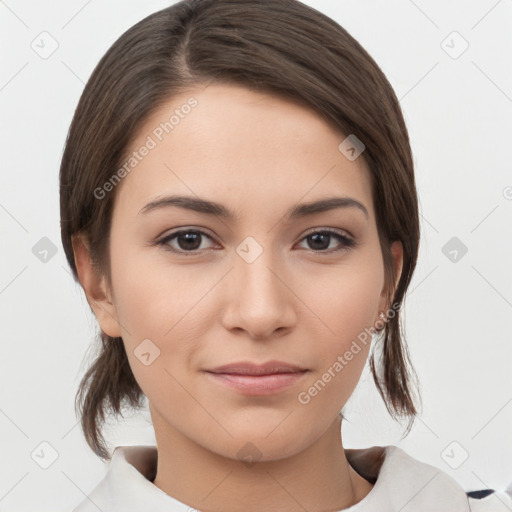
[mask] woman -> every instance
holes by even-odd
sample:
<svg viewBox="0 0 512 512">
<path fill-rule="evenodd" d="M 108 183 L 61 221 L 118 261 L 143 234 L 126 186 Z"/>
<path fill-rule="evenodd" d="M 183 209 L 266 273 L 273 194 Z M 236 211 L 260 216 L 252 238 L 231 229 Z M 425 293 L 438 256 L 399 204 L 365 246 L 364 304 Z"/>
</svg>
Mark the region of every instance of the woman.
<svg viewBox="0 0 512 512">
<path fill-rule="evenodd" d="M 416 460 L 395 446 L 343 449 L 340 412 L 354 390 L 368 356 L 377 387 L 393 417 L 413 421 L 418 409 L 415 380 L 400 326 L 400 308 L 416 264 L 419 240 L 418 208 L 411 152 L 406 128 L 396 96 L 377 64 L 343 28 L 317 11 L 294 0 L 185 0 L 146 18 L 123 34 L 100 61 L 84 90 L 69 132 L 60 172 L 62 241 L 71 269 L 84 290 L 101 329 L 101 352 L 81 382 L 77 401 L 86 440 L 98 456 L 111 460 L 107 475 L 75 511 L 101 510 L 316 511 L 475 511 L 512 502 L 506 494 L 485 490 L 468 493 L 442 471 Z M 124 405 L 139 407 L 147 397 L 158 446 L 116 447 L 111 459 L 100 429 L 107 413 L 119 414 Z"/>
</svg>

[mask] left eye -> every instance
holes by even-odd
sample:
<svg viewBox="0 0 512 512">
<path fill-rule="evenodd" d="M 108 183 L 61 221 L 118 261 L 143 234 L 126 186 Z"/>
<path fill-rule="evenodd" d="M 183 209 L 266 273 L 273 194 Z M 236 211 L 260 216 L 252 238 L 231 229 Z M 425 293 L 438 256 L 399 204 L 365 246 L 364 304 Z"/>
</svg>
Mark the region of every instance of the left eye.
<svg viewBox="0 0 512 512">
<path fill-rule="evenodd" d="M 302 239 L 310 242 L 310 245 L 314 245 L 312 249 L 316 252 L 334 252 L 355 246 L 355 242 L 353 239 L 332 230 L 324 230 L 312 232 Z M 333 237 L 338 239 L 340 247 L 333 250 L 326 251 L 329 247 Z"/>
</svg>

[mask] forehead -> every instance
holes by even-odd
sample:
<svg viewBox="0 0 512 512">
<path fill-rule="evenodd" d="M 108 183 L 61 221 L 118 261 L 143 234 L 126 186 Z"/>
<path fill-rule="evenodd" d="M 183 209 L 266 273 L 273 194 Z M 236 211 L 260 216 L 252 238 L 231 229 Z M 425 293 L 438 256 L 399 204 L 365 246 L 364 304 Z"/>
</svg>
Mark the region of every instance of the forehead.
<svg viewBox="0 0 512 512">
<path fill-rule="evenodd" d="M 156 196 L 168 193 L 185 193 L 214 199 L 237 210 L 250 209 L 254 211 L 261 209 L 278 211 L 278 205 L 286 202 L 285 207 L 302 200 L 308 201 L 334 194 L 351 196 L 364 203 L 372 215 L 370 173 L 362 156 L 351 162 L 337 147 L 346 137 L 312 109 L 285 97 L 251 90 L 235 84 L 212 84 L 191 89 L 173 96 L 163 104 L 145 121 L 127 150 L 124 164 L 127 171 L 116 191 L 116 210 L 122 209 L 125 215 L 134 215 L 148 202 Z"/>
</svg>

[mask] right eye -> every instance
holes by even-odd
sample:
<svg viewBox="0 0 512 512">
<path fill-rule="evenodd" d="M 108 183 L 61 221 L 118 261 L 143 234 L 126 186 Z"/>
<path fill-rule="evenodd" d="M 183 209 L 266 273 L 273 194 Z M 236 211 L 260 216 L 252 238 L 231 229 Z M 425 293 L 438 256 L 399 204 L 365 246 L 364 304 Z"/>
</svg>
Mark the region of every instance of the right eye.
<svg viewBox="0 0 512 512">
<path fill-rule="evenodd" d="M 167 235 L 156 243 L 161 246 L 166 250 L 180 254 L 189 255 L 200 254 L 206 249 L 201 247 L 203 238 L 205 237 L 211 240 L 213 239 L 203 231 L 194 229 L 183 229 Z M 175 242 L 174 246 L 171 242 Z"/>
</svg>

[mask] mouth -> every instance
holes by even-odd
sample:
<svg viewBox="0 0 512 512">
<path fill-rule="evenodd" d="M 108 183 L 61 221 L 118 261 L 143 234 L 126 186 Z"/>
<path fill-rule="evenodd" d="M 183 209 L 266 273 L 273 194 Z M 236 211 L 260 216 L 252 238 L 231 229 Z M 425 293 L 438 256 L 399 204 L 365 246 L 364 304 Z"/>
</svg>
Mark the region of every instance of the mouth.
<svg viewBox="0 0 512 512">
<path fill-rule="evenodd" d="M 291 364 L 280 361 L 271 361 L 263 364 L 257 364 L 250 362 L 239 362 L 221 366 L 208 370 L 204 370 L 206 374 L 217 383 L 225 386 L 246 395 L 258 396 L 273 394 L 286 389 L 302 380 L 309 370 L 294 364 Z"/>
<path fill-rule="evenodd" d="M 220 366 L 206 371 L 217 374 L 225 374 L 248 375 L 254 376 L 269 375 L 288 373 L 297 373 L 307 371 L 307 369 L 294 364 L 288 363 L 281 361 L 271 361 L 264 363 L 255 363 L 248 361 L 241 361 Z"/>
</svg>

